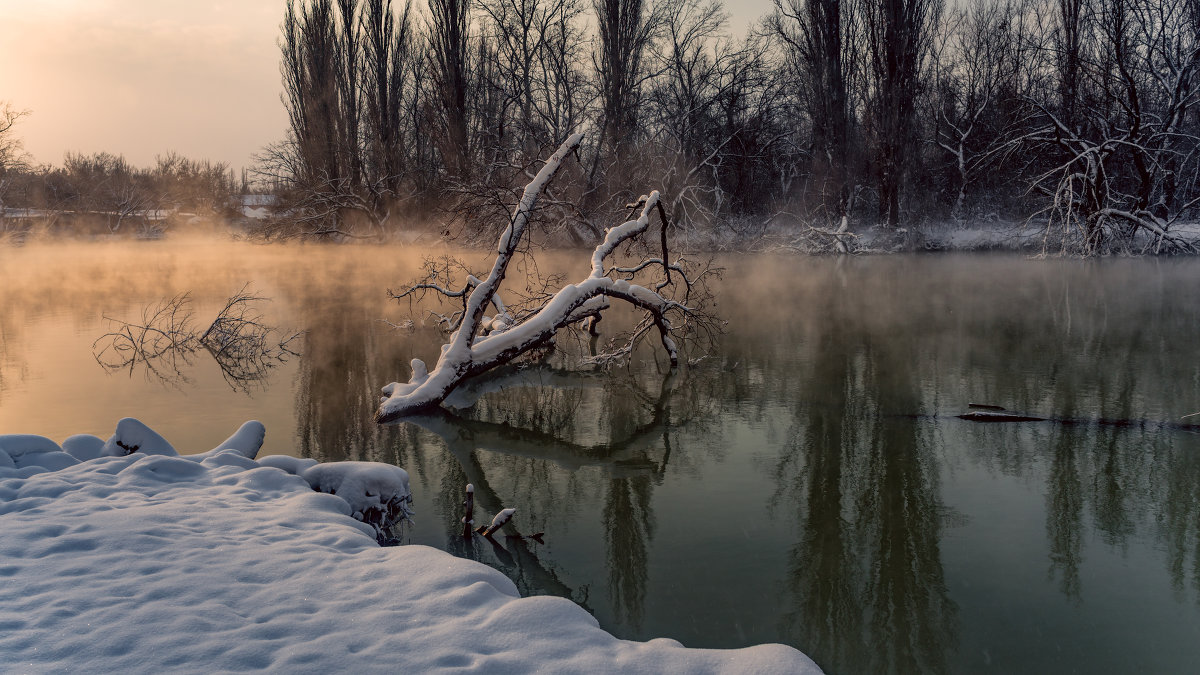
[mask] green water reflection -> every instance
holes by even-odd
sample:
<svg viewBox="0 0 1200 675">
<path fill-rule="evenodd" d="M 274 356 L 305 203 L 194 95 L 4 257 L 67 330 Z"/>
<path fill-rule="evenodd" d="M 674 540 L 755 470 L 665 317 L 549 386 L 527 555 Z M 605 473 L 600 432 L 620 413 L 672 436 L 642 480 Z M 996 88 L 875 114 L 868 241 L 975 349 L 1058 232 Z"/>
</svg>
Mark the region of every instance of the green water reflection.
<svg viewBox="0 0 1200 675">
<path fill-rule="evenodd" d="M 626 368 L 604 374 L 564 367 L 589 345 L 564 340 L 563 354 L 542 365 L 508 369 L 474 385 L 475 405 L 382 427 L 371 422 L 380 384 L 406 376 L 409 358 L 433 362 L 439 337 L 433 329 L 395 330 L 409 309 L 387 304 L 381 292 L 410 276 L 393 251 L 269 249 L 251 264 L 226 263 L 215 276 L 227 285 L 254 279 L 276 299 L 279 323 L 306 332 L 303 358 L 276 374 L 265 393 L 231 398 L 239 416 L 293 419 L 292 429 L 267 426 L 298 454 L 325 459 L 366 459 L 400 464 L 412 474 L 418 517 L 402 537 L 494 565 L 524 592 L 567 596 L 592 611 L 606 629 L 627 638 L 673 637 L 692 647 L 735 647 L 773 640 L 793 644 L 832 673 L 1188 671 L 1200 658 L 1200 438 L 1182 417 L 1200 409 L 1200 267 L 1192 261 L 1035 261 L 1003 256 L 907 256 L 867 259 L 731 258 L 719 299 L 730 327 L 717 352 L 672 375 L 651 349 Z M 79 304 L 62 295 L 55 324 L 31 309 L 31 293 L 9 292 L 0 322 L 0 407 L 41 405 L 21 383 L 41 366 L 27 331 L 55 326 L 86 340 L 89 308 L 113 302 L 100 293 Z M 478 521 L 507 506 L 518 508 L 513 531 L 545 537 L 463 541 L 460 520 L 464 484 L 475 484 Z M 218 395 L 220 382 L 197 374 L 193 390 L 165 395 L 139 380 L 96 379 L 149 410 Z M 954 418 L 975 401 L 1054 419 L 1046 422 L 979 424 Z M 162 290 L 128 283 L 111 292 L 132 306 Z M 171 277 L 184 287 L 198 277 L 178 260 Z M 323 273 L 292 275 L 298 259 Z"/>
</svg>

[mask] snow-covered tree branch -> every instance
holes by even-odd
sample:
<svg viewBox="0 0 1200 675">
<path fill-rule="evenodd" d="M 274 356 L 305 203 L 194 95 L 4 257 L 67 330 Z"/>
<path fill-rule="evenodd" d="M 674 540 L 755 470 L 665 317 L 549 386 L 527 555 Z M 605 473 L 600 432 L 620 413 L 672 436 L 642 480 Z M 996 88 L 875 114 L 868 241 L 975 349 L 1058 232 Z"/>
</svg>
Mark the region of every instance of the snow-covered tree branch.
<svg viewBox="0 0 1200 675">
<path fill-rule="evenodd" d="M 483 280 L 470 275 L 461 289 L 434 274 L 393 297 L 402 298 L 426 292 L 464 300 L 462 311 L 445 321 L 453 332 L 442 350 L 437 364 L 431 372 L 419 358 L 412 361 L 412 375 L 407 383 L 392 383 L 383 388 L 385 396 L 375 418 L 382 423 L 441 404 L 463 381 L 518 358 L 534 350 L 552 345 L 558 331 L 586 323 L 589 331 L 596 336 L 596 323 L 616 299 L 643 313 L 635 328 L 610 344 L 606 351 L 592 355 L 595 363 L 609 363 L 627 358 L 642 337 L 655 332 L 673 367 L 679 362 L 679 338 L 692 334 L 706 336 L 716 330 L 716 320 L 705 311 L 707 296 L 704 285 L 711 268 L 694 266 L 683 258 L 671 259 L 667 244 L 668 218 L 657 190 L 629 205 L 636 217 L 607 230 L 604 239 L 591 253 L 590 275 L 575 283 L 566 283 L 556 290 L 535 293 L 519 306 L 508 307 L 499 297 L 502 282 L 527 233 L 538 199 L 565 160 L 578 150 L 584 135 L 574 134 L 563 143 L 528 184 L 497 244 L 497 255 L 489 274 Z M 620 247 L 633 244 L 650 230 L 655 213 L 662 228 L 653 254 L 629 265 L 612 261 Z M 491 308 L 496 312 L 491 316 L 484 315 Z"/>
</svg>

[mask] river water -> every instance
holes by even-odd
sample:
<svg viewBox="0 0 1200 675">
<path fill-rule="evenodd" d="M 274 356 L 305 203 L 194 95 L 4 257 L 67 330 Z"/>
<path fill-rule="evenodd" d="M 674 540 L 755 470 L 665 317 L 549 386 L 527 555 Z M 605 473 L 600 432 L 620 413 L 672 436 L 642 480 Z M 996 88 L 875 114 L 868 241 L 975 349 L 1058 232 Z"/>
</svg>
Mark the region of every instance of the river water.
<svg viewBox="0 0 1200 675">
<path fill-rule="evenodd" d="M 473 408 L 383 427 L 370 421 L 380 385 L 407 378 L 410 358 L 435 362 L 440 336 L 420 305 L 390 301 L 384 292 L 414 278 L 423 252 L 413 249 L 168 241 L 130 243 L 63 243 L 0 249 L 0 433 L 110 435 L 118 418 L 136 415 L 187 453 L 211 448 L 246 419 L 260 419 L 269 429 L 263 453 L 392 462 L 410 471 L 417 517 L 399 537 L 480 560 L 507 573 L 525 594 L 558 594 L 582 604 L 613 634 L 633 639 L 672 637 L 692 647 L 733 647 L 780 641 L 805 651 L 829 672 L 1186 672 L 1200 661 L 1200 439 L 1185 416 L 1200 411 L 1200 266 L 1193 260 L 1031 260 L 1015 256 L 942 254 L 861 258 L 729 257 L 717 297 L 728 330 L 714 351 L 673 375 L 652 348 L 612 372 L 562 368 L 570 358 L 503 374 Z M 266 325 L 302 334 L 293 356 L 232 373 L 203 350 L 154 364 L 107 370 L 96 361 L 97 339 L 165 298 L 187 291 L 197 325 L 210 321 L 226 298 L 249 282 Z M 458 534 L 464 485 L 470 481 L 483 515 L 516 506 L 515 529 L 543 538 L 464 542 Z M 974 402 L 1053 419 L 1035 422 L 979 423 L 957 418 Z M 572 269 L 584 255 L 545 254 L 544 269 Z"/>
</svg>

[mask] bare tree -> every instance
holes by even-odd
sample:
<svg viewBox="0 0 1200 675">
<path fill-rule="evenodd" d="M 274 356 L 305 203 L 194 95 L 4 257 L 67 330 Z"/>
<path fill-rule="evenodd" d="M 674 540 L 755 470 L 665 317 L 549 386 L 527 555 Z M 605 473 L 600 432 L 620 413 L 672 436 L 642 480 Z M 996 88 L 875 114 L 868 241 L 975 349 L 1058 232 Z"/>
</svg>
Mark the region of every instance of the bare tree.
<svg viewBox="0 0 1200 675">
<path fill-rule="evenodd" d="M 27 165 L 27 161 L 21 142 L 15 135 L 13 128 L 19 120 L 29 114 L 29 110 L 19 110 L 12 107 L 11 103 L 5 102 L 0 102 L 0 216 L 3 216 L 5 209 L 5 193 L 10 181 L 9 173 L 23 170 Z"/>
<path fill-rule="evenodd" d="M 504 90 L 502 122 L 510 138 L 507 143 L 524 158 L 532 159 L 551 138 L 543 123 L 544 100 L 547 92 L 540 90 L 539 69 L 544 76 L 548 72 L 540 68 L 549 61 L 544 52 L 549 49 L 557 28 L 561 31 L 565 23 L 579 13 L 575 0 L 484 0 L 479 4 L 496 54 L 498 86 Z"/>
<path fill-rule="evenodd" d="M 889 228 L 900 225 L 900 195 L 909 162 L 916 129 L 914 116 L 920 85 L 921 62 L 929 47 L 932 29 L 941 8 L 940 0 L 865 0 L 864 14 L 872 87 L 869 109 L 870 127 L 874 138 L 875 168 L 879 193 L 879 221 Z"/>
<path fill-rule="evenodd" d="M 851 2 L 846 8 L 840 0 L 775 0 L 775 10 L 769 22 L 773 32 L 784 44 L 788 58 L 785 62 L 794 74 L 792 79 L 803 88 L 802 98 L 811 124 L 811 153 L 813 161 L 810 171 L 818 182 L 822 205 L 829 216 L 840 221 L 842 230 L 848 225 L 851 191 L 849 169 L 849 132 L 852 121 L 848 88 L 849 82 L 848 71 L 857 61 L 853 40 L 847 39 L 852 32 L 856 16 Z"/>
<path fill-rule="evenodd" d="M 347 208 L 353 208 L 357 195 L 350 171 L 350 157 L 358 147 L 347 147 L 349 118 L 344 107 L 347 101 L 343 28 L 347 22 L 339 19 L 338 10 L 330 0 L 293 0 L 288 3 L 280 46 L 283 56 L 281 67 L 284 85 L 283 99 L 289 115 L 290 133 L 288 139 L 267 149 L 259 158 L 261 173 L 289 185 L 296 196 L 294 209 L 298 223 L 311 224 L 314 233 L 341 232 L 341 222 Z"/>
<path fill-rule="evenodd" d="M 1094 0 L 1057 0 L 1057 24 L 1052 35 L 1057 56 L 1056 63 L 1058 69 L 1059 117 L 1066 125 L 1073 127 L 1077 120 L 1083 62 L 1086 57 L 1086 35 L 1088 31 L 1091 17 L 1090 6 Z"/>
<path fill-rule="evenodd" d="M 1099 7 L 1095 34 L 1097 59 L 1081 61 L 1081 80 L 1089 84 L 1087 100 L 1077 100 L 1079 118 L 1087 123 L 1071 124 L 1048 101 L 1030 100 L 1038 115 L 1038 126 L 1011 142 L 1056 158 L 1056 164 L 1034 176 L 1031 188 L 1049 198 L 1049 204 L 1038 214 L 1047 216 L 1047 235 L 1056 232 L 1063 250 L 1088 255 L 1114 250 L 1199 252 L 1195 244 L 1171 232 L 1171 225 L 1200 206 L 1195 175 L 1200 171 L 1200 127 L 1187 119 L 1196 106 L 1200 71 L 1200 39 L 1195 31 L 1192 4 L 1184 0 L 1110 0 Z"/>
<path fill-rule="evenodd" d="M 259 157 L 259 176 L 287 187 L 287 226 L 304 234 L 340 237 L 378 235 L 389 223 L 394 205 L 416 191 L 407 140 L 421 123 L 410 114 L 415 105 L 415 54 L 409 3 L 397 14 L 390 0 L 293 0 L 287 7 L 281 41 L 284 102 L 289 114 L 290 132 L 286 140 L 268 147 Z M 356 232 L 362 222 L 368 227 L 366 235 Z"/>
<path fill-rule="evenodd" d="M 292 134 L 265 154 L 268 173 L 289 187 L 290 230 L 332 237 L 376 236 L 395 218 L 396 205 L 440 211 L 443 235 L 477 242 L 493 233 L 478 225 L 510 212 L 542 156 L 573 129 L 596 129 L 597 144 L 583 149 L 586 179 L 548 188 L 540 197 L 543 223 L 561 243 L 594 244 L 604 227 L 650 181 L 671 197 L 664 206 L 684 235 L 710 246 L 796 235 L 848 252 L 856 200 L 873 193 L 880 224 L 896 228 L 918 199 L 925 219 L 945 213 L 961 222 L 984 206 L 1000 220 L 1037 219 L 1088 225 L 1091 251 L 1191 216 L 1197 192 L 1193 138 L 1200 133 L 1194 101 L 1193 47 L 1200 13 L 1194 0 L 970 0 L 942 14 L 943 0 L 776 0 L 771 16 L 743 41 L 728 35 L 723 0 L 592 0 L 590 8 L 580 0 L 429 0 L 425 22 L 387 0 L 291 0 L 280 43 Z M 1030 208 L 1026 188 L 1040 196 L 1059 196 Z M 1173 234 L 1158 238 L 1167 249 L 1180 249 Z"/>
<path fill-rule="evenodd" d="M 280 46 L 283 53 L 284 101 L 289 114 L 295 158 L 291 169 L 296 180 L 304 185 L 341 181 L 343 174 L 339 161 L 340 116 L 337 83 L 341 72 L 335 10 L 330 0 L 315 0 L 310 4 L 289 3 L 283 26 L 283 37 Z"/>
<path fill-rule="evenodd" d="M 210 215 L 220 215 L 228 210 L 233 201 L 236 189 L 228 163 L 189 159 L 172 151 L 156 157 L 155 166 L 149 170 L 149 176 L 158 197 L 156 208 Z"/>
<path fill-rule="evenodd" d="M 607 148 L 613 155 L 622 155 L 637 127 L 637 116 L 641 95 L 641 85 L 648 76 L 643 61 L 657 28 L 658 17 L 652 15 L 643 0 L 594 0 L 593 5 L 598 26 L 597 51 L 593 55 L 593 65 L 597 76 L 601 111 L 601 136 L 598 155 Z"/>
<path fill-rule="evenodd" d="M 535 111 L 545 132 L 543 141 L 554 142 L 569 135 L 572 130 L 581 126 L 589 107 L 587 100 L 591 86 L 584 66 L 588 37 L 579 24 L 582 11 L 578 0 L 564 0 L 562 8 L 546 27 L 543 46 L 539 51 L 534 74 L 535 90 L 539 103 Z"/>
<path fill-rule="evenodd" d="M 1021 94 L 1021 60 L 1025 54 L 1022 43 L 1020 7 L 1012 0 L 981 0 L 949 12 L 942 24 L 932 63 L 932 93 L 929 113 L 934 116 L 934 143 L 948 155 L 953 166 L 957 186 L 950 212 L 952 217 L 961 222 L 965 217 L 968 191 L 986 169 L 998 165 L 1005 142 L 1020 119 L 1007 114 L 1007 102 Z"/>
<path fill-rule="evenodd" d="M 403 10 L 397 15 L 393 10 L 391 0 L 366 0 L 361 14 L 362 44 L 361 78 L 364 137 L 364 187 L 377 205 L 373 210 L 384 213 L 381 219 L 386 222 L 391 204 L 403 199 L 403 188 L 408 172 L 405 148 L 414 140 L 403 114 L 414 92 L 411 83 L 411 66 L 417 59 L 414 53 L 411 12 L 411 0 L 406 0 Z"/>
<path fill-rule="evenodd" d="M 102 222 L 110 233 L 119 233 L 127 222 L 132 221 L 137 225 L 148 226 L 147 213 L 156 209 L 163 203 L 163 193 L 150 171 L 132 166 L 123 157 L 106 153 L 91 154 L 67 153 L 64 159 L 64 172 L 70 191 L 62 205 L 73 210 L 77 220 L 94 220 Z"/>
<path fill-rule="evenodd" d="M 660 168 L 656 169 L 662 189 L 673 196 L 668 208 L 678 221 L 692 227 L 712 224 L 725 202 L 719 172 L 735 131 L 720 127 L 718 107 L 723 86 L 736 85 L 736 75 L 726 78 L 727 71 L 750 67 L 747 62 L 739 58 L 739 50 L 725 34 L 726 15 L 718 2 L 702 0 L 669 0 L 660 7 L 662 23 L 661 35 L 651 50 L 656 77 L 651 81 L 649 96 L 650 121 L 655 129 Z"/>
<path fill-rule="evenodd" d="M 444 133 L 438 145 L 443 163 L 452 178 L 463 180 L 470 175 L 471 156 L 468 132 L 467 106 L 468 88 L 468 65 L 470 57 L 469 37 L 470 21 L 469 0 L 429 0 L 429 33 L 430 45 L 429 56 L 435 93 L 436 108 L 430 107 L 438 128 Z"/>
<path fill-rule="evenodd" d="M 360 65 L 363 59 L 359 26 L 358 0 L 337 0 L 340 29 L 336 34 L 337 41 L 338 69 L 336 79 L 339 107 L 339 150 L 343 155 L 344 171 L 351 190 L 357 191 L 361 188 L 362 174 L 362 156 L 359 133 L 361 112 L 359 104 L 360 78 Z"/>
</svg>

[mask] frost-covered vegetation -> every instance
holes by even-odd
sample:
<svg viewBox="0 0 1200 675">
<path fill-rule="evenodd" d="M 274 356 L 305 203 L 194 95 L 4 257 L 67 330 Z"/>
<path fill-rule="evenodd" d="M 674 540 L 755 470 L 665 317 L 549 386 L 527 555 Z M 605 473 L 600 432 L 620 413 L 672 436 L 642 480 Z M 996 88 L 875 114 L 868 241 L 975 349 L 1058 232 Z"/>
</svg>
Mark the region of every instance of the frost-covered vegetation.
<svg viewBox="0 0 1200 675">
<path fill-rule="evenodd" d="M 1023 224 L 1040 236 L 1020 243 L 1068 253 L 1195 252 L 1194 235 L 1176 236 L 1183 224 L 1197 221 L 1200 202 L 1200 119 L 1196 113 L 1200 56 L 1200 10 L 1189 0 L 1100 0 L 1091 3 L 1044 0 L 973 0 L 953 6 L 930 0 L 777 0 L 774 9 L 742 37 L 734 36 L 720 0 L 534 0 L 429 0 L 427 17 L 385 1 L 297 0 L 289 4 L 283 26 L 283 71 L 291 133 L 263 156 L 262 171 L 287 189 L 293 209 L 275 233 L 371 237 L 422 219 L 444 221 L 446 234 L 470 241 L 490 241 L 543 157 L 574 131 L 589 132 L 574 179 L 544 200 L 555 241 L 594 245 L 623 206 L 655 188 L 692 246 L 840 250 L 923 246 L 925 225 L 993 223 L 989 230 Z"/>
<path fill-rule="evenodd" d="M 282 18 L 281 67 L 289 127 L 283 139 L 262 149 L 253 177 L 269 198 L 251 218 L 241 213 L 231 191 L 247 192 L 219 165 L 167 156 L 153 169 L 135 169 L 113 154 L 69 155 L 61 168 L 29 166 L 14 139 L 13 124 L 26 112 L 6 104 L 0 113 L 0 213 L 36 214 L 66 228 L 119 231 L 164 211 L 192 214 L 214 210 L 265 237 L 382 238 L 419 231 L 471 244 L 489 243 L 542 159 L 572 133 L 588 133 L 571 184 L 544 198 L 548 242 L 593 246 L 626 203 L 655 188 L 691 248 L 844 251 L 948 246 L 955 239 L 929 233 L 948 224 L 1003 232 L 981 238 L 982 245 L 1019 246 L 1072 254 L 1197 252 L 1196 222 L 1200 220 L 1200 11 L 1193 0 L 972 0 L 954 5 L 930 0 L 781 0 L 743 35 L 735 35 L 721 0 L 434 0 L 418 3 L 383 0 L 291 0 Z"/>
<path fill-rule="evenodd" d="M 6 167 L 4 155 L 0 152 L 0 233 L 63 235 L 125 235 L 155 237 L 176 229 L 225 227 L 229 223 L 243 217 L 239 192 L 249 188 L 235 181 L 232 170 L 224 163 L 190 159 L 171 153 L 160 156 L 153 167 L 137 167 L 121 156 L 103 152 L 90 154 L 68 153 L 61 166 L 32 166 L 18 148 L 14 148 Z"/>
</svg>

